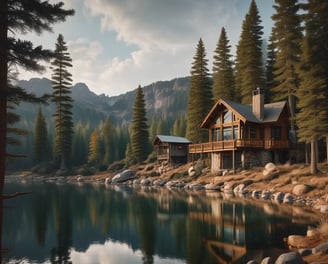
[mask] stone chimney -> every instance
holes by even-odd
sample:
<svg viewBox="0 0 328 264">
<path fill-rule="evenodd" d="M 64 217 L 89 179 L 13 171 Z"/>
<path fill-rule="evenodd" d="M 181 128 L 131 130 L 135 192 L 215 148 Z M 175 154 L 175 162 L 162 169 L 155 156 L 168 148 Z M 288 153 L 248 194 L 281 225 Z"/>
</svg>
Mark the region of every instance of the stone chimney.
<svg viewBox="0 0 328 264">
<path fill-rule="evenodd" d="M 252 91 L 252 110 L 253 114 L 260 120 L 263 121 L 264 117 L 264 92 L 262 89 L 258 88 Z"/>
</svg>

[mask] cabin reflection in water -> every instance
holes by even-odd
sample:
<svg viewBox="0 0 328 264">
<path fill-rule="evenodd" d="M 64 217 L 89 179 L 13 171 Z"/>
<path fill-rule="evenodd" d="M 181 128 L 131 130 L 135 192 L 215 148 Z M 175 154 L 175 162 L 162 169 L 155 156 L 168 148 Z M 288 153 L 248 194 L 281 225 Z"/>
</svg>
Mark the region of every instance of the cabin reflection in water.
<svg viewBox="0 0 328 264">
<path fill-rule="evenodd" d="M 260 216 L 260 207 L 257 214 L 257 212 L 250 213 L 249 208 L 247 205 L 240 202 L 235 202 L 220 200 L 220 199 L 211 201 L 211 212 L 204 212 L 195 211 L 189 212 L 189 217 L 207 224 L 215 226 L 216 234 L 215 238 L 206 239 L 206 249 L 217 259 L 218 263 L 236 263 L 249 251 L 260 249 L 264 249 L 272 246 L 272 239 L 276 239 L 281 234 L 279 230 L 284 229 L 284 224 L 281 219 L 269 219 L 266 217 Z M 283 241 L 281 237 L 281 246 L 283 246 Z M 274 234 L 276 229 L 278 234 Z"/>
<path fill-rule="evenodd" d="M 246 217 L 242 204 L 226 204 L 221 200 L 216 200 L 211 203 L 212 212 L 190 212 L 189 214 L 191 218 L 206 222 L 206 223 L 215 225 L 217 234 L 217 240 L 206 240 L 206 246 L 210 253 L 215 256 L 220 263 L 233 263 L 244 255 L 246 254 L 246 229 L 245 231 L 246 223 Z"/>
</svg>

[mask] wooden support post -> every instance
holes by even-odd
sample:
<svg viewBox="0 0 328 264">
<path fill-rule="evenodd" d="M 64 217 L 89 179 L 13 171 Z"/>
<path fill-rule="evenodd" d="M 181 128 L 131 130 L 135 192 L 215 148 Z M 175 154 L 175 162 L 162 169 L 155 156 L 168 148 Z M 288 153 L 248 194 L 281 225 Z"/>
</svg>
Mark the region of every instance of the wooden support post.
<svg viewBox="0 0 328 264">
<path fill-rule="evenodd" d="M 235 149 L 233 149 L 232 152 L 232 162 L 233 164 L 232 163 L 233 169 L 234 174 L 235 172 Z"/>
</svg>

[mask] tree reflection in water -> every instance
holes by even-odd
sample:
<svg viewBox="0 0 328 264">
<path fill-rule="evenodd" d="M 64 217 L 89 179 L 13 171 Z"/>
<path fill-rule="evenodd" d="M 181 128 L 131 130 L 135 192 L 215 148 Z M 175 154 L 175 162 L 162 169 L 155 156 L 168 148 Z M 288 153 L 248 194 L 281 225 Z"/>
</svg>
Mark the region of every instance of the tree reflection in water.
<svg viewBox="0 0 328 264">
<path fill-rule="evenodd" d="M 100 262 L 104 259 L 109 263 L 128 263 L 123 261 L 138 263 L 244 263 L 245 260 L 268 254 L 277 254 L 284 250 L 283 237 L 289 234 L 304 234 L 307 225 L 317 220 L 314 213 L 303 210 L 298 218 L 292 212 L 291 207 L 280 205 L 249 202 L 233 197 L 226 197 L 219 193 L 191 192 L 161 188 L 131 188 L 120 186 L 100 186 L 85 185 L 81 186 L 71 185 L 59 185 L 52 183 L 30 183 L 26 184 L 6 183 L 7 191 L 33 190 L 33 195 L 11 199 L 4 203 L 12 209 L 6 211 L 3 220 L 2 240 L 10 250 L 3 257 L 4 262 L 19 262 L 23 260 L 27 263 L 67 263 L 71 262 L 81 263 Z"/>
</svg>

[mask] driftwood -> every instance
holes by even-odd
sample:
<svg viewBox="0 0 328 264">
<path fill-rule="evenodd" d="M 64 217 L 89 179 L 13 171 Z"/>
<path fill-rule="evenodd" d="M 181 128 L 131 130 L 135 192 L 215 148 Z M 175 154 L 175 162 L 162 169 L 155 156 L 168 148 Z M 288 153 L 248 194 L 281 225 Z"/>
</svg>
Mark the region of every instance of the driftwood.
<svg viewBox="0 0 328 264">
<path fill-rule="evenodd" d="M 9 199 L 14 198 L 18 196 L 30 194 L 33 192 L 15 192 L 17 193 L 9 194 L 1 194 L 1 199 Z"/>
</svg>

